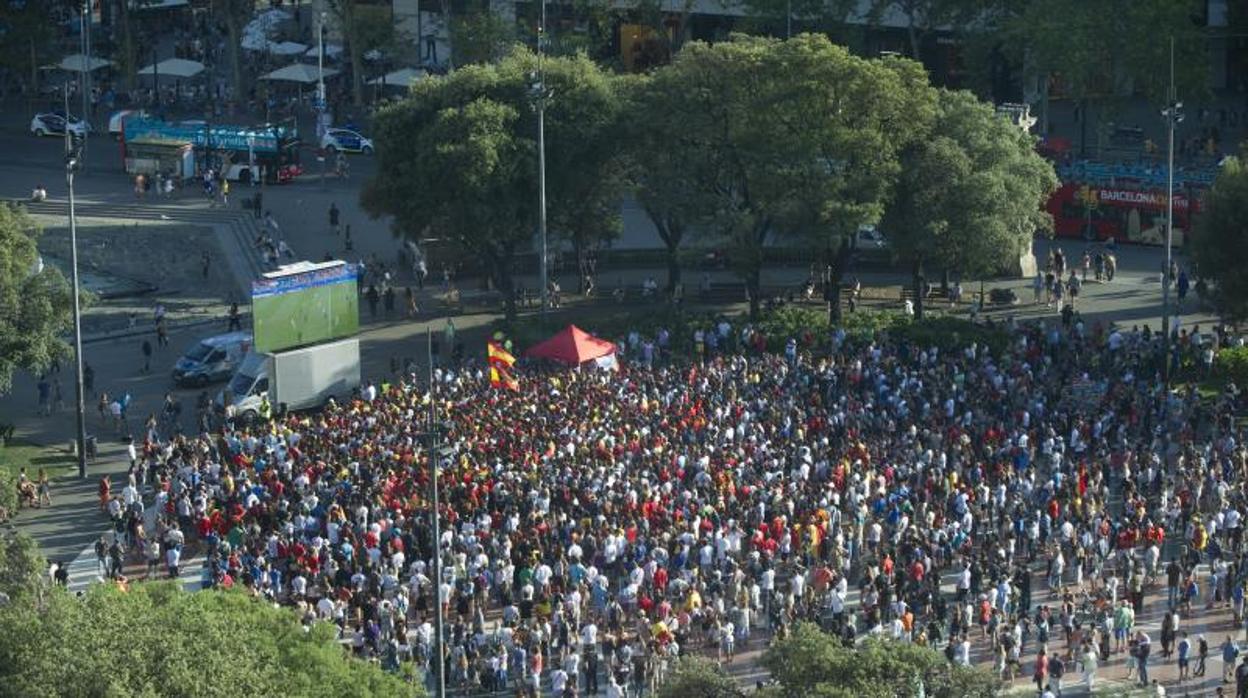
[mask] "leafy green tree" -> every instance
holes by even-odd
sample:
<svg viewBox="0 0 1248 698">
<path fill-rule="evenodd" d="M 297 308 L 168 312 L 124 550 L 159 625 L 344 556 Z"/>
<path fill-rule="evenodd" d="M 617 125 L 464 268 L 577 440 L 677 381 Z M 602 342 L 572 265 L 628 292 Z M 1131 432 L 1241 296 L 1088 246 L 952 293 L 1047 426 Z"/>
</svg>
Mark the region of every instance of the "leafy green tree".
<svg viewBox="0 0 1248 698">
<path fill-rule="evenodd" d="M 921 60 L 921 48 L 924 37 L 938 26 L 949 25 L 959 27 L 976 18 L 982 4 L 982 0 L 871 0 L 867 10 L 867 20 L 874 25 L 879 25 L 885 17 L 891 14 L 899 14 L 906 18 L 907 37 L 910 45 L 910 57 L 915 60 Z"/>
<path fill-rule="evenodd" d="M 870 61 L 854 57 L 822 36 L 803 35 L 788 41 L 741 36 L 713 45 L 690 43 L 669 67 L 657 71 L 647 85 L 644 114 L 676 114 L 656 123 L 676 122 L 664 134 L 675 166 L 688 168 L 699 188 L 696 213 L 706 229 L 723 245 L 749 292 L 752 313 L 758 314 L 764 248 L 782 236 L 824 237 L 829 229 L 850 229 L 878 214 L 897 169 L 897 152 L 923 130 L 934 113 L 935 94 L 918 64 L 903 60 Z"/>
<path fill-rule="evenodd" d="M 686 656 L 677 663 L 657 690 L 656 698 L 686 698 L 692 696 L 700 698 L 740 698 L 744 695 L 732 677 L 725 671 L 721 665 L 707 658 L 698 656 Z"/>
<path fill-rule="evenodd" d="M 584 52 L 601 65 L 619 68 L 618 50 L 613 49 L 618 33 L 618 27 L 626 17 L 627 10 L 617 7 L 609 0 L 573 0 L 563 7 L 569 8 L 575 23 L 574 28 L 566 29 L 548 23 L 547 49 L 551 55 L 573 55 Z M 540 4 L 524 16 L 526 26 L 535 26 L 540 23 L 534 15 L 540 16 Z"/>
<path fill-rule="evenodd" d="M 1248 167 L 1244 158 L 1246 151 L 1238 157 L 1228 158 L 1222 166 L 1212 186 L 1205 195 L 1201 212 L 1191 244 L 1193 257 L 1198 275 L 1208 284 L 1208 298 L 1223 317 L 1236 323 L 1248 318 L 1248 268 L 1242 262 L 1248 252 L 1248 230 L 1243 223 L 1248 217 Z"/>
<path fill-rule="evenodd" d="M 376 123 L 379 159 L 378 175 L 366 184 L 361 201 L 372 215 L 394 215 L 398 230 L 417 238 L 429 233 L 452 239 L 481 262 L 505 300 L 508 316 L 515 317 L 514 260 L 518 253 L 532 249 L 538 218 L 537 123 L 532 101 L 532 80 L 538 64 L 535 54 L 518 47 L 497 63 L 466 66 L 445 77 L 416 82 L 406 100 L 381 110 Z M 609 77 L 586 57 L 544 58 L 545 85 L 553 95 L 545 111 L 549 220 L 569 222 L 580 215 L 581 232 L 614 227 L 618 211 L 600 203 L 619 196 L 595 187 L 612 180 L 608 171 L 612 158 L 605 152 L 618 112 L 618 99 Z"/>
<path fill-rule="evenodd" d="M 26 604 L 36 608 L 41 607 L 47 595 L 47 577 L 43 574 L 47 564 L 39 553 L 37 543 L 27 535 L 21 532 L 14 534 L 0 533 L 0 599 L 7 599 L 7 604 Z M 10 478 L 4 478 L 4 485 L 14 484 Z M 4 606 L 0 603 L 0 613 Z"/>
<path fill-rule="evenodd" d="M 980 278 L 1003 270 L 1029 250 L 1034 232 L 1051 229 L 1051 220 L 1041 207 L 1058 185 L 1052 166 L 1035 152 L 1032 137 L 996 113 L 992 107 L 964 91 L 940 91 L 939 114 L 929 136 L 912 144 L 902 155 L 902 171 L 882 225 L 898 258 L 911 265 L 915 282 L 917 314 L 922 315 L 922 288 L 925 271 L 929 265 Z"/>
<path fill-rule="evenodd" d="M 0 3 L 0 64 L 10 66 L 19 74 L 29 76 L 28 90 L 37 89 L 39 82 L 39 68 L 53 58 L 60 58 L 55 52 L 57 47 L 53 39 L 57 38 L 57 26 L 48 21 L 49 13 L 68 10 L 78 5 L 67 0 L 48 0 L 44 2 Z"/>
<path fill-rule="evenodd" d="M 363 104 L 365 77 L 365 54 L 392 46 L 396 37 L 393 18 L 389 9 L 378 5 L 357 0 L 328 0 L 328 5 L 340 27 L 345 41 L 347 54 L 351 63 L 353 103 L 358 106 Z"/>
<path fill-rule="evenodd" d="M 229 60 L 231 81 L 236 101 L 245 101 L 246 90 L 245 73 L 242 68 L 243 62 L 241 45 L 243 28 L 253 15 L 255 8 L 254 0 L 213 0 L 214 16 L 222 19 L 226 29 L 226 49 Z"/>
<path fill-rule="evenodd" d="M 23 696 L 98 695 L 152 696 L 165 695 L 221 696 L 252 695 L 323 696 L 423 696 L 421 688 L 370 664 L 349 658 L 334 639 L 334 627 L 321 623 L 305 628 L 289 609 L 276 608 L 239 592 L 186 593 L 173 583 L 147 583 L 122 590 L 112 584 L 93 586 L 81 600 L 62 592 L 50 594 L 43 608 L 19 601 L 0 609 L 0 693 Z"/>
<path fill-rule="evenodd" d="M 460 66 L 477 63 L 489 63 L 499 60 L 508 53 L 517 36 L 516 27 L 492 11 L 487 7 L 453 17 L 450 24 L 450 40 L 454 63 Z"/>
<path fill-rule="evenodd" d="M 710 180 L 709 161 L 704 158 L 692 158 L 693 144 L 672 138 L 673 134 L 682 133 L 686 121 L 700 108 L 687 95 L 677 80 L 638 77 L 633 80 L 625 111 L 638 117 L 624 123 L 628 161 L 627 174 L 639 203 L 656 230 L 666 249 L 668 272 L 667 287 L 670 294 L 681 281 L 680 250 L 691 227 L 697 224 L 713 202 L 707 201 L 701 183 Z M 665 75 L 662 68 L 657 74 Z"/>
<path fill-rule="evenodd" d="M 988 4 L 995 27 L 1005 41 L 1044 83 L 1056 77 L 1068 97 L 1076 102 L 1081 123 L 1080 150 L 1086 151 L 1087 125 L 1098 131 L 1105 112 L 1115 109 L 1123 95 L 1138 92 L 1155 101 L 1164 102 L 1169 81 L 1169 37 L 1174 37 L 1176 83 L 1189 92 L 1206 90 L 1209 61 L 1207 43 L 1194 19 L 1204 3 L 1200 0 L 1107 0 L 1093 4 L 1079 0 L 997 0 Z"/>
<path fill-rule="evenodd" d="M 10 390 L 13 374 L 19 370 L 42 372 L 57 358 L 68 354 L 69 348 L 62 338 L 72 327 L 72 290 L 59 270 L 50 265 L 41 267 L 36 242 L 41 230 L 21 208 L 0 204 L 0 395 Z"/>
<path fill-rule="evenodd" d="M 951 665 L 939 651 L 925 647 L 879 639 L 869 639 L 853 648 L 845 648 L 838 639 L 819 630 L 817 626 L 803 623 L 796 626 L 791 635 L 775 644 L 764 653 L 762 662 L 780 686 L 769 690 L 768 696 L 778 698 L 868 698 L 916 695 L 921 681 L 925 695 L 935 698 L 990 698 L 997 695 L 1001 685 L 989 670 Z"/>
</svg>

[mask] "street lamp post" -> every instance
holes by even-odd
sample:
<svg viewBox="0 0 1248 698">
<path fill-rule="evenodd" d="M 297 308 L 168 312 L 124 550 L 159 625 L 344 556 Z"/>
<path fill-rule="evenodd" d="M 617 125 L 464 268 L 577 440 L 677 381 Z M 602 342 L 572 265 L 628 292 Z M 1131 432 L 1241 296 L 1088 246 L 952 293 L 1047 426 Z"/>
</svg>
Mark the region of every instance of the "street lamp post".
<svg viewBox="0 0 1248 698">
<path fill-rule="evenodd" d="M 445 680 L 444 633 L 444 623 L 441 594 L 442 582 L 441 563 L 439 506 L 439 476 L 440 466 L 439 439 L 439 425 L 436 420 L 435 385 L 432 345 L 432 324 L 427 326 L 427 347 L 429 403 L 427 433 L 431 502 L 430 513 L 433 542 L 432 578 L 433 582 L 433 599 L 435 610 L 434 644 L 432 650 L 436 682 L 435 687 L 435 698 L 446 698 Z"/>
<path fill-rule="evenodd" d="M 546 103 L 550 96 L 544 83 L 543 59 L 546 21 L 546 1 L 542 0 L 537 41 L 538 70 L 532 88 L 532 94 L 535 101 L 538 120 L 539 218 L 539 246 L 540 250 L 539 271 L 540 297 L 541 306 L 540 313 L 541 322 L 544 326 L 548 307 L 548 284 L 547 211 L 544 117 Z"/>
<path fill-rule="evenodd" d="M 538 126 L 539 184 L 539 222 L 540 254 L 541 316 L 544 323 L 548 305 L 548 260 L 546 177 L 545 154 L 544 119 L 545 103 L 547 98 L 544 83 L 539 81 L 537 103 Z"/>
<path fill-rule="evenodd" d="M 90 109 L 91 71 L 92 67 L 90 34 L 91 20 L 90 0 L 84 0 L 82 7 L 81 28 L 82 51 L 86 61 L 82 75 L 82 118 L 85 124 L 90 125 Z M 85 151 L 85 140 L 86 132 L 84 131 L 83 151 Z"/>
<path fill-rule="evenodd" d="M 1174 77 L 1174 37 L 1170 38 L 1170 80 L 1167 106 L 1163 113 L 1166 118 L 1168 127 L 1167 208 L 1165 252 L 1165 266 L 1162 273 L 1163 295 L 1163 313 L 1162 324 L 1164 355 L 1163 374 L 1166 386 L 1169 387 L 1171 375 L 1171 315 L 1170 298 L 1173 232 L 1174 160 L 1175 125 L 1183 119 L 1180 113 L 1182 105 L 1177 99 Z"/>
<path fill-rule="evenodd" d="M 74 184 L 74 173 L 78 167 L 81 155 L 80 145 L 75 144 L 71 129 L 65 128 L 65 162 L 68 193 L 71 252 L 71 266 L 75 355 L 75 387 L 76 445 L 78 472 L 79 478 L 86 478 L 86 453 L 85 408 L 81 324 L 80 287 L 77 247 Z M 68 86 L 66 85 L 64 93 L 66 111 L 68 115 Z"/>
<path fill-rule="evenodd" d="M 325 128 L 325 115 L 326 101 L 324 78 L 324 39 L 326 12 L 320 12 L 317 32 L 318 36 L 318 76 L 316 109 L 317 115 L 317 122 L 316 131 L 319 147 L 324 138 Z M 318 158 L 320 165 L 320 181 L 322 190 L 326 188 L 326 155 L 323 149 L 319 153 Z"/>
</svg>

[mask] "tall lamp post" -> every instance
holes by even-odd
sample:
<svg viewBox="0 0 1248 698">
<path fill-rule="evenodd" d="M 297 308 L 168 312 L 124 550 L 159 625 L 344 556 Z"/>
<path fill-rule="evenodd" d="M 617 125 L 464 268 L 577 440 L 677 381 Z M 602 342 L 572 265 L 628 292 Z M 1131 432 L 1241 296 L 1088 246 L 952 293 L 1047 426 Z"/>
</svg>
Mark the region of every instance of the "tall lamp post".
<svg viewBox="0 0 1248 698">
<path fill-rule="evenodd" d="M 552 95 L 546 88 L 544 81 L 543 59 L 546 21 L 546 1 L 542 0 L 537 42 L 537 51 L 538 69 L 535 75 L 531 75 L 531 92 L 538 118 L 539 220 L 539 246 L 540 250 L 539 269 L 540 299 L 541 305 L 540 316 L 544 325 L 548 306 L 548 262 L 546 176 L 544 123 L 544 114 L 547 102 Z"/>
<path fill-rule="evenodd" d="M 325 121 L 326 101 L 324 78 L 324 40 L 326 12 L 319 12 L 317 29 L 318 39 L 318 75 L 316 108 L 317 114 L 316 134 L 319 148 L 324 138 L 326 127 Z M 318 157 L 321 173 L 320 180 L 322 190 L 326 185 L 326 154 L 322 148 Z"/>
<path fill-rule="evenodd" d="M 81 144 L 75 142 L 71 129 L 65 128 L 65 161 L 69 208 L 69 221 L 71 241 L 71 266 L 75 354 L 76 432 L 75 442 L 79 477 L 86 479 L 86 436 L 81 324 L 80 287 L 77 247 L 74 184 L 74 174 L 79 165 L 81 154 Z M 68 114 L 68 86 L 66 85 L 64 95 L 66 114 Z"/>
<path fill-rule="evenodd" d="M 1165 267 L 1162 274 L 1163 294 L 1163 316 L 1162 320 L 1163 344 L 1165 352 L 1163 374 L 1166 386 L 1169 387 L 1171 375 L 1171 343 L 1170 271 L 1172 262 L 1174 174 L 1174 144 L 1176 124 L 1182 121 L 1182 103 L 1177 101 L 1174 73 L 1174 38 L 1170 37 L 1169 67 L 1170 79 L 1166 109 L 1161 114 L 1166 118 L 1168 127 L 1167 208 L 1165 254 Z"/>
<path fill-rule="evenodd" d="M 435 611 L 434 643 L 432 651 L 435 674 L 435 698 L 446 698 L 445 677 L 444 636 L 444 623 L 441 594 L 442 585 L 439 507 L 439 477 L 441 454 L 439 446 L 439 439 L 441 426 L 436 420 L 435 385 L 432 346 L 432 324 L 427 326 L 427 347 L 429 403 L 427 430 L 423 435 L 427 441 L 431 498 L 430 516 L 433 541 L 433 558 L 432 562 L 433 596 Z"/>
<path fill-rule="evenodd" d="M 90 33 L 91 21 L 91 15 L 90 0 L 84 0 L 82 7 L 81 26 L 81 35 L 82 51 L 86 61 L 82 74 L 82 118 L 85 124 L 90 125 L 90 98 L 92 70 Z M 84 130 L 82 148 L 85 153 L 85 141 L 86 133 Z"/>
</svg>

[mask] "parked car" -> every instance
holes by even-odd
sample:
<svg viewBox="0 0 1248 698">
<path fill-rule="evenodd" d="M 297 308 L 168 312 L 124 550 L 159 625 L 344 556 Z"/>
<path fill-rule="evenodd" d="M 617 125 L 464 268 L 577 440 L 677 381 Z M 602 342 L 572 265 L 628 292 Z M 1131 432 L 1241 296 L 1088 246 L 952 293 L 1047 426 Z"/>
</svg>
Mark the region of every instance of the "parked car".
<svg viewBox="0 0 1248 698">
<path fill-rule="evenodd" d="M 856 245 L 859 250 L 883 250 L 888 248 L 888 242 L 884 235 L 873 225 L 860 225 L 857 235 Z"/>
<path fill-rule="evenodd" d="M 38 136 L 63 136 L 67 129 L 76 136 L 83 137 L 92 130 L 89 124 L 71 115 L 67 115 L 62 112 L 47 112 L 37 114 L 33 117 L 30 127 L 31 132 Z"/>
<path fill-rule="evenodd" d="M 329 128 L 322 138 L 321 147 L 330 152 L 358 152 L 367 155 L 371 155 L 374 149 L 372 140 L 353 130 L 341 128 Z"/>
</svg>

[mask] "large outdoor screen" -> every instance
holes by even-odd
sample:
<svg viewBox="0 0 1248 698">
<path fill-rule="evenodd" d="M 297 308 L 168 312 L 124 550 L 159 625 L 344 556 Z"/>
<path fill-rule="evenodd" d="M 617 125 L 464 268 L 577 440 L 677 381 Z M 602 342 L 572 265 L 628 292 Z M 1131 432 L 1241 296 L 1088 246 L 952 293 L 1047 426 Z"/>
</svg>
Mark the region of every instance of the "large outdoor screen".
<svg viewBox="0 0 1248 698">
<path fill-rule="evenodd" d="M 252 283 L 252 310 L 255 347 L 258 352 L 274 352 L 354 335 L 358 331 L 359 321 L 357 275 L 355 266 L 341 261 L 315 264 L 305 262 L 284 267 L 263 276 Z"/>
</svg>

